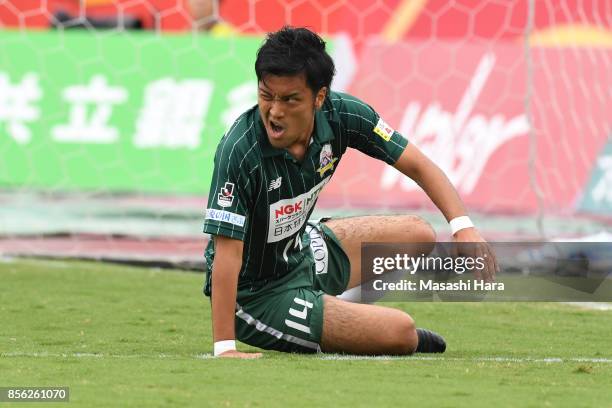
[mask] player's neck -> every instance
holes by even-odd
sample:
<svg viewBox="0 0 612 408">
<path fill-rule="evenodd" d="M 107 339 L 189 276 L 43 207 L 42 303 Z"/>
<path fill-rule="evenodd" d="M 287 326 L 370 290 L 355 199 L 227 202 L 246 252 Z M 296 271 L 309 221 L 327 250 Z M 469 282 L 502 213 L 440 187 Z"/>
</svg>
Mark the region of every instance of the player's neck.
<svg viewBox="0 0 612 408">
<path fill-rule="evenodd" d="M 291 155 L 293 157 L 299 162 L 303 161 L 306 155 L 308 148 L 311 143 L 313 137 L 314 125 L 314 119 L 312 125 L 308 131 L 304 133 L 304 136 L 299 139 L 293 144 L 286 149 Z"/>
<path fill-rule="evenodd" d="M 312 136 L 310 136 L 304 141 L 299 141 L 288 147 L 287 150 L 293 158 L 300 162 L 304 159 Z"/>
</svg>

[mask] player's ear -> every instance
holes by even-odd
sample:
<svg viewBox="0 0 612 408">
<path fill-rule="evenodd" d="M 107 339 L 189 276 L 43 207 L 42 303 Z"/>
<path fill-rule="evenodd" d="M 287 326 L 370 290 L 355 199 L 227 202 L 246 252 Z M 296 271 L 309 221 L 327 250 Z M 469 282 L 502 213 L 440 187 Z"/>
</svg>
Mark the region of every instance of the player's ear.
<svg viewBox="0 0 612 408">
<path fill-rule="evenodd" d="M 317 110 L 322 108 L 320 107 L 322 107 L 327 94 L 327 87 L 324 87 L 320 88 L 316 95 L 315 100 L 315 107 Z"/>
</svg>

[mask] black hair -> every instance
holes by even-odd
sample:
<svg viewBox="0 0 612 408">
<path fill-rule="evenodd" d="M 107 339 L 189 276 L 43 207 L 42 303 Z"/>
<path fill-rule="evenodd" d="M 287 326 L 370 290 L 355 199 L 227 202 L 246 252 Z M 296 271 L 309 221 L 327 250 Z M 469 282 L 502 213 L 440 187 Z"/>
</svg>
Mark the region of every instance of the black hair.
<svg viewBox="0 0 612 408">
<path fill-rule="evenodd" d="M 325 49 L 326 42 L 317 34 L 305 28 L 297 28 L 285 26 L 278 31 L 270 33 L 258 51 L 255 66 L 255 71 L 259 82 L 268 74 L 279 76 L 292 76 L 304 73 L 308 87 L 316 94 L 323 86 L 329 89 L 335 72 L 334 62 Z"/>
</svg>

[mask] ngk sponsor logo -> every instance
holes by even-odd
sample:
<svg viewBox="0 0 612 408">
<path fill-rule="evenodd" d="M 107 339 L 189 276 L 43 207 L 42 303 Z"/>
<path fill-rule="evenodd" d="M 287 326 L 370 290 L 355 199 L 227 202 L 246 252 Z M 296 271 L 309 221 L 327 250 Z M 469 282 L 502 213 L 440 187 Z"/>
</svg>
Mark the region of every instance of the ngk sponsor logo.
<svg viewBox="0 0 612 408">
<path fill-rule="evenodd" d="M 287 216 L 291 216 L 292 214 L 300 212 L 302 209 L 302 201 L 299 202 L 285 205 L 280 208 L 275 210 L 275 214 L 276 222 L 279 222 L 283 217 Z"/>
<path fill-rule="evenodd" d="M 277 242 L 294 234 L 303 226 L 321 191 L 331 178 L 327 177 L 309 191 L 293 198 L 281 200 L 270 205 L 269 220 L 268 242 Z"/>
</svg>

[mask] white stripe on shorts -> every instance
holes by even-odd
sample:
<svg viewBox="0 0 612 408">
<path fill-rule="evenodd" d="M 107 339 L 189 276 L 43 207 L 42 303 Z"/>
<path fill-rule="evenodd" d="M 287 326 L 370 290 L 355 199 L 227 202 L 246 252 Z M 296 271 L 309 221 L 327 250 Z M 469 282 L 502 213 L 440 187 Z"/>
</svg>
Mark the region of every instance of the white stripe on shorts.
<svg viewBox="0 0 612 408">
<path fill-rule="evenodd" d="M 249 325 L 254 326 L 256 330 L 267 333 L 279 339 L 292 343 L 321 352 L 320 345 L 314 342 L 308 341 L 291 335 L 285 334 L 280 331 L 273 328 L 256 319 L 244 311 L 241 306 L 237 304 L 237 308 L 236 315 L 243 320 Z"/>
</svg>

